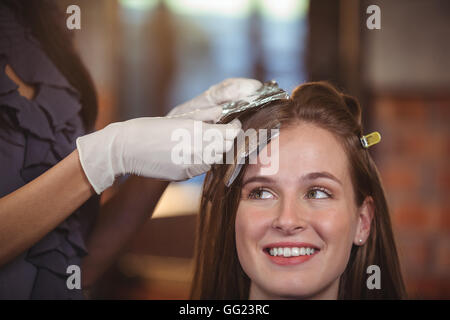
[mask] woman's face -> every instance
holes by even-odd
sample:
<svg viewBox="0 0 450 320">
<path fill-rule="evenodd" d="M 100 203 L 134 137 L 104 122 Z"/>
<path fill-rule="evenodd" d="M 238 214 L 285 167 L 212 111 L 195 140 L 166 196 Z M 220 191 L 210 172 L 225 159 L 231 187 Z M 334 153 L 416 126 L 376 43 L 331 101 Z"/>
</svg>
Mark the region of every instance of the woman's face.
<svg viewBox="0 0 450 320">
<path fill-rule="evenodd" d="M 244 176 L 240 202 L 237 212 L 235 224 L 237 253 L 242 267 L 251 280 L 250 299 L 308 298 L 317 299 L 337 299 L 340 276 L 345 270 L 353 243 L 362 244 L 359 240 L 366 240 L 370 226 L 367 210 L 356 208 L 347 157 L 343 149 L 331 133 L 312 124 L 300 123 L 281 130 L 279 137 L 279 150 L 273 152 L 272 157 L 279 157 L 279 171 L 272 175 L 262 175 L 262 163 L 249 165 Z"/>
</svg>

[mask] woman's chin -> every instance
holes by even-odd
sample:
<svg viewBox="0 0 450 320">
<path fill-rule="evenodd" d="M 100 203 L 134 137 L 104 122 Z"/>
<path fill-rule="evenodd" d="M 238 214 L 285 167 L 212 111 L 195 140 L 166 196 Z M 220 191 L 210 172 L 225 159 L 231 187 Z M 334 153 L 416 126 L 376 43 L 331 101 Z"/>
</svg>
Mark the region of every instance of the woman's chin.
<svg viewBox="0 0 450 320">
<path fill-rule="evenodd" d="M 293 282 L 294 281 L 288 279 L 286 280 L 282 280 L 276 283 L 269 283 L 263 286 L 266 288 L 262 290 L 256 290 L 260 292 L 254 299 L 271 299 L 276 300 L 280 299 L 295 300 L 308 299 L 312 299 L 319 290 L 319 289 L 310 283 L 301 282 L 297 281 Z"/>
</svg>

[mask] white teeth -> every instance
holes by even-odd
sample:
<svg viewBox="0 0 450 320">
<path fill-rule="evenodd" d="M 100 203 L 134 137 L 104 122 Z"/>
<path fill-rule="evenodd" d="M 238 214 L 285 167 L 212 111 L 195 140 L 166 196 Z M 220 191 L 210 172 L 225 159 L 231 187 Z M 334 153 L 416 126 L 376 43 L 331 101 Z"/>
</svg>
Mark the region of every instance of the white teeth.
<svg viewBox="0 0 450 320">
<path fill-rule="evenodd" d="M 279 247 L 280 248 L 270 248 L 269 253 L 272 256 L 282 256 L 287 257 L 296 256 L 311 255 L 315 253 L 315 249 L 313 248 L 301 247 L 302 248 L 294 247 L 287 247 L 283 248 Z"/>
</svg>

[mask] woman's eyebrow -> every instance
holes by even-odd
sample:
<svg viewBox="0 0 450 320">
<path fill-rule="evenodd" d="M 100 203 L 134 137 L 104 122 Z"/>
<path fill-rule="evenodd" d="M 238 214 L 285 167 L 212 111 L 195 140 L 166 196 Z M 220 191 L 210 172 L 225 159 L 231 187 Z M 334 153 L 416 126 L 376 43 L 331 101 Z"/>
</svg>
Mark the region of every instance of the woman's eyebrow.
<svg viewBox="0 0 450 320">
<path fill-rule="evenodd" d="M 304 181 L 313 180 L 321 178 L 324 178 L 332 180 L 336 182 L 340 185 L 342 186 L 342 182 L 336 177 L 332 174 L 328 172 L 324 171 L 320 172 L 312 172 L 301 176 L 299 180 L 302 182 Z M 245 185 L 253 182 L 257 182 L 269 184 L 275 184 L 276 182 L 277 181 L 269 176 L 261 176 L 257 175 L 252 177 L 251 177 L 244 181 L 242 185 L 242 186 L 246 186 Z"/>
<path fill-rule="evenodd" d="M 321 178 L 324 178 L 332 180 L 336 182 L 340 185 L 342 186 L 342 182 L 336 177 L 330 173 L 325 171 L 321 171 L 323 172 L 312 172 L 304 175 L 299 179 L 302 181 L 309 180 L 313 180 Z"/>
<path fill-rule="evenodd" d="M 269 184 L 274 184 L 275 182 L 275 180 L 267 176 L 254 176 L 244 181 L 243 182 L 242 186 L 246 186 L 245 185 L 253 182 L 257 182 Z"/>
</svg>

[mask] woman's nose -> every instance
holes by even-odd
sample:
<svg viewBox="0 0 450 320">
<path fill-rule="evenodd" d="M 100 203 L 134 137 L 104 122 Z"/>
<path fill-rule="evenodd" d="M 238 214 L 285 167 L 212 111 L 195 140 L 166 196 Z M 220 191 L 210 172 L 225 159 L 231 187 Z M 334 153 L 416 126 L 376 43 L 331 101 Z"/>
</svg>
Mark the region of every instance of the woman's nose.
<svg viewBox="0 0 450 320">
<path fill-rule="evenodd" d="M 277 212 L 272 224 L 272 227 L 284 233 L 290 234 L 302 230 L 306 227 L 307 223 L 304 218 L 304 211 L 301 207 L 297 200 L 292 198 L 285 198 L 281 203 L 281 204 L 277 210 Z"/>
</svg>

